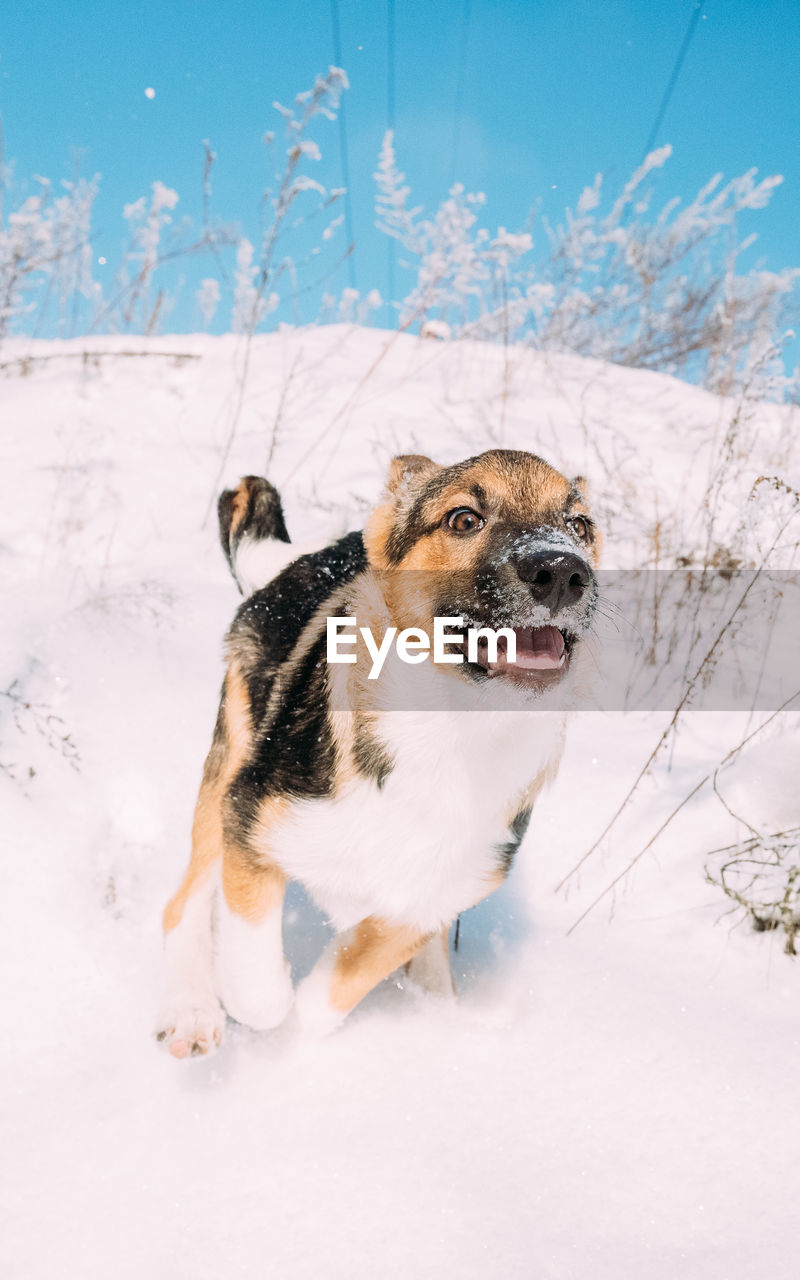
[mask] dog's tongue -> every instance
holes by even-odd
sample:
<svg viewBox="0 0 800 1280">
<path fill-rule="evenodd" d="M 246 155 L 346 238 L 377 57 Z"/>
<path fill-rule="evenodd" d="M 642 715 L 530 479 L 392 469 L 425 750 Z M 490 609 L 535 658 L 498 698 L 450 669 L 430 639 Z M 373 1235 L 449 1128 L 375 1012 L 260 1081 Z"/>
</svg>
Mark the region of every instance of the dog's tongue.
<svg viewBox="0 0 800 1280">
<path fill-rule="evenodd" d="M 528 628 L 516 629 L 516 658 L 513 663 L 508 661 L 504 638 L 500 636 L 500 644 L 497 663 L 487 664 L 484 659 L 483 663 L 492 674 L 498 674 L 509 669 L 548 670 L 557 669 L 562 665 L 565 649 L 565 641 L 560 631 L 552 625 L 534 629 Z"/>
<path fill-rule="evenodd" d="M 560 666 L 565 647 L 564 638 L 560 631 L 551 625 L 539 629 L 516 629 L 516 661 L 507 665 L 523 668 L 543 670 L 556 668 Z"/>
</svg>

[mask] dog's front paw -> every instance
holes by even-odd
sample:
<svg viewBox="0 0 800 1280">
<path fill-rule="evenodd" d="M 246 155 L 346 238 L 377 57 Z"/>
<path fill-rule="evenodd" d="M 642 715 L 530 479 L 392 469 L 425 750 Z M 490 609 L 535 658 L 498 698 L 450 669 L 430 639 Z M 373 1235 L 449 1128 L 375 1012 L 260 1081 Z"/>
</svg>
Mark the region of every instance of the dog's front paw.
<svg viewBox="0 0 800 1280">
<path fill-rule="evenodd" d="M 166 1044 L 170 1053 L 177 1058 L 204 1055 L 221 1045 L 224 1036 L 225 1014 L 218 1000 L 210 996 L 201 999 L 189 998 L 185 1001 L 177 1001 L 165 1006 L 158 1020 L 155 1039 Z"/>
<path fill-rule="evenodd" d="M 322 963 L 299 984 L 296 995 L 295 1007 L 297 1017 L 296 1021 L 303 1035 L 311 1039 L 320 1039 L 332 1033 L 345 1019 L 347 1011 L 336 1008 L 332 1002 L 330 994 L 331 980 L 330 966 Z"/>
<path fill-rule="evenodd" d="M 283 1022 L 293 1003 L 294 995 L 289 965 L 285 961 L 282 970 L 271 975 L 269 981 L 263 980 L 256 983 L 251 976 L 245 981 L 239 973 L 235 981 L 231 973 L 218 977 L 220 995 L 226 1011 L 236 1021 L 257 1031 L 273 1030 Z"/>
</svg>

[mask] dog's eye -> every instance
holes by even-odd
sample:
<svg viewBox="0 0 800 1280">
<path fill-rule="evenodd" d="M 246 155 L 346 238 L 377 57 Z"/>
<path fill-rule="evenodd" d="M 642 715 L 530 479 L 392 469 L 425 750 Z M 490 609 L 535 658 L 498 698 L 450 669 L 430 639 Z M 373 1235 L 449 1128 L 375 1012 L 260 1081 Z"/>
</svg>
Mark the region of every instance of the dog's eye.
<svg viewBox="0 0 800 1280">
<path fill-rule="evenodd" d="M 483 528 L 485 524 L 484 518 L 474 511 L 467 508 L 459 508 L 447 514 L 445 518 L 446 526 L 452 531 L 460 535 L 473 533 Z"/>
<path fill-rule="evenodd" d="M 587 519 L 581 516 L 576 516 L 567 520 L 567 524 L 570 530 L 582 541 L 587 541 L 590 535 L 591 525 Z"/>
</svg>

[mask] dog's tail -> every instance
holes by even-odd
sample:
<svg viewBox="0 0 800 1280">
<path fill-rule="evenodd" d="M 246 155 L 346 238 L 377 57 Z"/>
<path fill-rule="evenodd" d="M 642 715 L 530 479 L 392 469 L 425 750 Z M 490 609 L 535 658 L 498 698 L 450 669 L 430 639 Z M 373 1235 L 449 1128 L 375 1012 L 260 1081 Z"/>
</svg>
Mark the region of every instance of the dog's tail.
<svg viewBox="0 0 800 1280">
<path fill-rule="evenodd" d="M 220 541 L 232 574 L 243 595 L 248 596 L 265 585 L 293 558 L 287 547 L 290 541 L 278 492 L 265 478 L 246 475 L 234 489 L 224 491 L 218 501 L 218 510 Z"/>
</svg>

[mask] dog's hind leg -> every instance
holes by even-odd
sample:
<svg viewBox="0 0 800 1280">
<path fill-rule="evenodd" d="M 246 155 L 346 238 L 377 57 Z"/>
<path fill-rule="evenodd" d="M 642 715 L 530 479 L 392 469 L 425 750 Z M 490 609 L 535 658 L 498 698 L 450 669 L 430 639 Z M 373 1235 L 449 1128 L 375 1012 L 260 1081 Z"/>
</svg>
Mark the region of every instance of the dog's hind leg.
<svg viewBox="0 0 800 1280">
<path fill-rule="evenodd" d="M 248 689 L 235 662 L 231 663 L 226 676 L 213 740 L 205 765 L 193 821 L 191 861 L 180 887 L 165 909 L 163 919 L 166 972 L 165 993 L 157 1029 L 157 1038 L 166 1042 L 174 1057 L 205 1053 L 222 1041 L 225 1019 L 215 988 L 213 922 L 215 904 L 222 877 L 222 856 L 225 845 L 222 806 L 228 787 L 249 754 L 251 734 Z"/>
<path fill-rule="evenodd" d="M 406 970 L 411 981 L 430 994 L 447 997 L 455 996 L 455 992 L 450 963 L 449 938 L 449 926 L 445 926 L 440 932 L 432 936 L 419 950 L 406 966 Z"/>
<path fill-rule="evenodd" d="M 216 988 L 228 1013 L 239 1022 L 258 1030 L 272 1029 L 282 1022 L 292 1004 L 293 994 L 289 965 L 284 955 L 282 936 L 282 909 L 286 878 L 278 868 L 258 864 L 248 852 L 230 843 L 226 843 L 222 869 L 222 893 L 218 901 L 217 922 Z"/>
<path fill-rule="evenodd" d="M 333 1030 L 376 984 L 410 961 L 431 936 L 412 926 L 393 924 L 376 917 L 368 917 L 353 929 L 333 940 L 310 975 L 300 985 L 297 992 L 296 1008 L 301 1028 L 313 1035 L 324 1035 Z"/>
<path fill-rule="evenodd" d="M 212 916 L 220 875 L 220 847 L 215 829 L 214 810 L 220 808 L 214 787 L 206 776 L 198 801 L 193 829 L 193 846 L 190 864 L 180 888 L 167 905 L 163 918 L 166 977 L 164 996 L 157 1026 L 157 1039 L 166 1042 L 171 1053 L 178 1058 L 205 1053 L 222 1042 L 225 1017 L 215 991 L 213 969 Z"/>
</svg>

